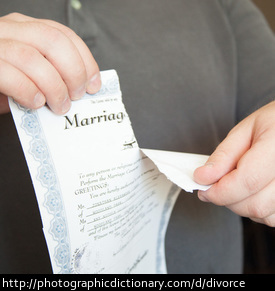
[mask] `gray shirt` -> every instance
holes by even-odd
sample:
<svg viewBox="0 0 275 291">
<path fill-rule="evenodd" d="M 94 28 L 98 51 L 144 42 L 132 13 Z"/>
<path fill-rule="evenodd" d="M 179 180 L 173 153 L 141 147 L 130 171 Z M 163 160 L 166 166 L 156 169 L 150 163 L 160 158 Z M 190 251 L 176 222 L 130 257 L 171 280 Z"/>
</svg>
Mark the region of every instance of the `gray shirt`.
<svg viewBox="0 0 275 291">
<path fill-rule="evenodd" d="M 206 154 L 210 154 L 236 123 L 252 111 L 272 98 L 275 94 L 275 43 L 273 35 L 259 11 L 247 0 L 212 0 L 208 1 L 196 0 L 115 0 L 82 0 L 82 9 L 76 10 L 70 5 L 70 1 L 60 0 L 45 1 L 41 0 L 11 0 L 0 2 L 0 15 L 15 11 L 35 17 L 54 19 L 71 27 L 82 37 L 91 50 L 101 69 L 116 69 L 119 75 L 124 102 L 130 117 L 140 147 Z M 50 264 L 42 231 L 41 223 L 33 189 L 19 141 L 10 114 L 0 116 L 0 190 L 0 247 L 2 251 L 0 255 L 0 273 L 51 272 Z M 165 243 L 168 273 L 239 273 L 242 269 L 242 231 L 240 218 L 225 208 L 199 201 L 196 195 L 182 192 L 177 200 L 168 226 Z"/>
</svg>

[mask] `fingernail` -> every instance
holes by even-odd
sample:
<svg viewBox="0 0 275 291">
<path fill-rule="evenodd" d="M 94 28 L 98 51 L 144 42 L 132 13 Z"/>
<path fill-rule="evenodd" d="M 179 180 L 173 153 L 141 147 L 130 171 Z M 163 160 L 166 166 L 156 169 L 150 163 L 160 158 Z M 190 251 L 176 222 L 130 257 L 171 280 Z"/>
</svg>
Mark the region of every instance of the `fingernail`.
<svg viewBox="0 0 275 291">
<path fill-rule="evenodd" d="M 35 95 L 34 100 L 34 102 L 33 100 L 35 108 L 39 108 L 43 106 L 45 103 L 45 99 L 44 95 L 40 92 L 39 92 Z"/>
<path fill-rule="evenodd" d="M 78 100 L 80 99 L 85 95 L 86 91 L 86 86 L 84 85 L 82 86 L 77 90 L 72 93 L 71 100 Z"/>
<path fill-rule="evenodd" d="M 90 80 L 87 85 L 87 92 L 91 94 L 93 94 L 99 91 L 101 87 L 101 78 L 100 73 L 97 73 L 97 74 L 93 76 Z"/>
<path fill-rule="evenodd" d="M 67 97 L 63 102 L 61 108 L 62 114 L 63 114 L 69 111 L 69 110 L 71 106 L 71 102 L 69 97 Z"/>
<path fill-rule="evenodd" d="M 204 166 L 212 168 L 214 165 L 214 163 L 212 162 L 207 162 Z"/>
</svg>

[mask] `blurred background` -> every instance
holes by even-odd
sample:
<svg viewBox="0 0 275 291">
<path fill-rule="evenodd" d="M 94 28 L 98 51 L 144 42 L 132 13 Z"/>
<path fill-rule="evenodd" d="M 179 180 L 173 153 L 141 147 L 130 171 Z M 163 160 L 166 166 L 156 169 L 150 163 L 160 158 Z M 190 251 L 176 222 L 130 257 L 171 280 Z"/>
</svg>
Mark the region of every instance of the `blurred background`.
<svg viewBox="0 0 275 291">
<path fill-rule="evenodd" d="M 265 16 L 267 20 L 274 32 L 275 32 L 275 1 L 273 0 L 253 0 L 253 1 L 263 13 Z"/>
<path fill-rule="evenodd" d="M 248 219 L 243 219 L 244 225 L 244 246 L 245 250 L 244 261 L 244 273 L 257 273 L 259 274 L 264 273 L 275 274 L 275 228 L 271 228 L 264 225 L 258 224 L 253 222 Z M 275 0 L 253 0 L 254 4 L 255 3 L 265 16 L 275 35 Z"/>
</svg>

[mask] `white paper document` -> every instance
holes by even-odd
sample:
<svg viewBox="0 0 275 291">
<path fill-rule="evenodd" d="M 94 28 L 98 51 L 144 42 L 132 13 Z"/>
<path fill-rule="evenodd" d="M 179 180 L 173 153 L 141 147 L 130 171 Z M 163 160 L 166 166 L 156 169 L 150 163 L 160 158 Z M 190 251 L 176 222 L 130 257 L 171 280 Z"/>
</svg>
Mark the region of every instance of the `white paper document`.
<svg viewBox="0 0 275 291">
<path fill-rule="evenodd" d="M 134 135 L 129 118 L 123 104 L 117 75 L 114 70 L 101 72 L 102 88 L 96 95 L 85 95 L 81 100 L 72 102 L 72 106 L 69 112 L 63 116 L 57 116 L 45 106 L 37 110 L 30 110 L 22 107 L 10 100 L 10 106 L 31 175 L 42 219 L 44 232 L 54 273 L 166 273 L 164 238 L 171 211 L 181 188 L 191 192 L 196 189 L 206 190 L 208 188 L 197 184 L 192 180 L 193 171 L 205 163 L 207 156 L 145 149 L 140 149 Z"/>
</svg>

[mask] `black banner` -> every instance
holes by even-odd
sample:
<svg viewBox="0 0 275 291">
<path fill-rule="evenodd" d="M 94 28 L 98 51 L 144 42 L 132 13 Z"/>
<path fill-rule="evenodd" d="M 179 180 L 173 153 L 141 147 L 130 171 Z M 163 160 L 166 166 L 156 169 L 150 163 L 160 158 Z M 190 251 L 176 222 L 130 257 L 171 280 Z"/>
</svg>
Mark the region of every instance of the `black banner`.
<svg viewBox="0 0 275 291">
<path fill-rule="evenodd" d="M 42 290 L 59 288 L 69 290 L 92 290 L 96 288 L 137 288 L 157 290 L 183 289 L 190 290 L 207 290 L 215 288 L 225 288 L 223 289 L 236 288 L 242 290 L 252 290 L 252 288 L 260 288 L 260 290 L 274 290 L 274 275 L 190 275 L 192 274 L 184 275 L 12 275 L 1 275 L 2 287 L 7 289 L 26 290 Z"/>
</svg>

